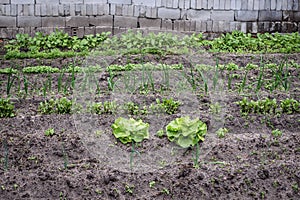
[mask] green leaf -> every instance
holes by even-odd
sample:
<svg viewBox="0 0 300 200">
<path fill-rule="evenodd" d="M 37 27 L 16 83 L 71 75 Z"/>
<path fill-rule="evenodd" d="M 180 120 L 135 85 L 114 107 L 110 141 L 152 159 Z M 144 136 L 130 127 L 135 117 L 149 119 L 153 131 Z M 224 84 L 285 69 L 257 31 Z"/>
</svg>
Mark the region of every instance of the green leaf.
<svg viewBox="0 0 300 200">
<path fill-rule="evenodd" d="M 207 125 L 198 119 L 195 119 L 191 120 L 188 115 L 185 117 L 177 118 L 169 123 L 166 128 L 166 131 L 168 139 L 172 142 L 174 141 L 175 143 L 184 148 L 191 147 L 189 146 L 193 146 L 196 144 L 200 141 L 204 141 L 204 137 L 207 131 Z"/>
<path fill-rule="evenodd" d="M 131 118 L 127 119 L 121 117 L 117 119 L 116 119 L 114 123 L 112 126 L 114 136 L 117 138 L 124 144 L 134 141 L 135 142 L 140 142 L 145 139 L 149 139 L 149 124 L 147 123 L 143 123 L 142 120 L 136 120 Z"/>
</svg>

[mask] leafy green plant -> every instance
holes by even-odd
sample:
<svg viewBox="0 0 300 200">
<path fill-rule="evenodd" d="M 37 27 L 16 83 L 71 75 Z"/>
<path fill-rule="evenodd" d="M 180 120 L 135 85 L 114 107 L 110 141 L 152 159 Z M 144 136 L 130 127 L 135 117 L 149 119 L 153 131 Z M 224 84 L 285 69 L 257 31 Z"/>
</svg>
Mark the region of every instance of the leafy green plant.
<svg viewBox="0 0 300 200">
<path fill-rule="evenodd" d="M 277 129 L 273 130 L 272 131 L 272 135 L 276 138 L 283 136 L 282 135 L 282 131 L 281 131 Z"/>
<path fill-rule="evenodd" d="M 181 104 L 181 102 L 173 100 L 173 98 L 168 98 L 170 99 L 164 98 L 163 98 L 161 102 L 158 98 L 156 101 L 157 104 L 162 107 L 167 114 L 171 115 L 177 113 L 179 109 L 179 107 Z"/>
<path fill-rule="evenodd" d="M 124 118 L 120 117 L 121 118 L 116 119 L 113 125 L 112 126 L 114 136 L 118 139 L 124 144 L 132 142 L 136 142 L 137 143 L 149 138 L 149 124 L 147 123 L 143 123 L 142 120 L 136 120 L 131 118 L 129 119 Z"/>
<path fill-rule="evenodd" d="M 31 67 L 26 67 L 22 69 L 23 73 L 56 73 L 60 72 L 59 68 L 48 66 L 35 66 Z"/>
<path fill-rule="evenodd" d="M 9 117 L 14 117 L 15 115 L 14 106 L 15 105 L 11 104 L 10 99 L 8 99 L 0 98 L 0 118 Z"/>
<path fill-rule="evenodd" d="M 191 120 L 189 116 L 178 118 L 177 118 L 169 123 L 166 127 L 166 134 L 168 138 L 171 142 L 174 142 L 180 146 L 184 148 L 185 148 L 196 145 L 199 141 L 203 141 L 207 131 L 207 125 L 198 119 L 195 119 Z"/>
<path fill-rule="evenodd" d="M 227 133 L 228 133 L 228 129 L 226 128 L 221 128 L 219 129 L 218 129 L 216 133 L 219 138 L 224 138 Z"/>
<path fill-rule="evenodd" d="M 290 114 L 300 112 L 300 105 L 299 101 L 298 101 L 294 99 L 287 98 L 287 99 L 281 101 L 280 106 L 283 114 L 284 113 Z"/>
<path fill-rule="evenodd" d="M 135 143 L 139 143 L 145 139 L 149 139 L 149 124 L 147 123 L 142 122 L 142 120 L 136 120 L 131 118 L 129 119 L 124 118 L 120 117 L 121 118 L 116 119 L 114 123 L 112 126 L 114 136 L 122 142 L 123 144 L 132 143 L 132 146 L 130 160 L 130 166 L 132 169 L 133 163 L 133 157 L 136 152 L 135 149 Z"/>
<path fill-rule="evenodd" d="M 81 110 L 81 106 L 77 104 L 72 100 L 67 99 L 66 97 L 63 97 L 55 100 L 54 99 L 46 100 L 45 101 L 40 103 L 38 109 L 38 111 L 42 114 L 50 114 L 54 113 L 61 114 L 70 114 L 79 112 Z"/>
<path fill-rule="evenodd" d="M 44 134 L 46 134 L 44 135 L 49 137 L 54 135 L 55 133 L 54 129 L 52 128 L 50 128 L 46 130 Z"/>
</svg>

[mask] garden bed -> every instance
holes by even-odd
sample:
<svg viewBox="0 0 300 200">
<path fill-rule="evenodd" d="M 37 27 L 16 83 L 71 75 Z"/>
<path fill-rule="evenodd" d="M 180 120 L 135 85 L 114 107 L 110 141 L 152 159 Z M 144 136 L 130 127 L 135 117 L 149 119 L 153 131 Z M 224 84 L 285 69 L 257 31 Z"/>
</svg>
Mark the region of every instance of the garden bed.
<svg viewBox="0 0 300 200">
<path fill-rule="evenodd" d="M 101 47 L 101 53 L 94 52 L 87 57 L 44 59 L 24 59 L 0 60 L 1 69 L 15 69 L 14 73 L 0 73 L 0 86 L 1 98 L 9 101 L 1 104 L 0 111 L 9 113 L 9 117 L 0 118 L 1 145 L 0 190 L 0 199 L 212 199 L 300 199 L 300 104 L 300 54 L 296 52 L 287 53 L 249 53 L 211 52 L 200 47 L 192 47 L 188 53 L 164 54 L 155 52 L 131 53 L 121 51 L 117 54 L 104 55 Z M 199 141 L 196 145 L 184 148 L 168 139 L 166 127 L 171 121 L 184 116 L 199 119 L 208 127 L 204 141 Z M 124 144 L 114 136 L 112 126 L 119 117 L 137 119 L 149 124 L 149 137 L 141 142 Z M 39 67 L 25 73 L 24 67 Z M 41 71 L 40 66 L 49 66 Z M 92 68 L 98 64 L 101 68 Z M 12 110 L 8 104 L 14 105 Z"/>
</svg>

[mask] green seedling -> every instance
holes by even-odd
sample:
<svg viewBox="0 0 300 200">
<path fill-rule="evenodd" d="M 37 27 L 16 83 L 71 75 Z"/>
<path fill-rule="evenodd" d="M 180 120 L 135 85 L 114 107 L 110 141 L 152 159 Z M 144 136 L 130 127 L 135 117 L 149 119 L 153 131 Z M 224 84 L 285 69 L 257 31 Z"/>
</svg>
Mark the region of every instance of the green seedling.
<svg viewBox="0 0 300 200">
<path fill-rule="evenodd" d="M 151 188 L 155 188 L 154 187 L 156 183 L 155 181 L 150 181 L 149 183 L 149 187 Z"/>
<path fill-rule="evenodd" d="M 132 169 L 133 165 L 133 157 L 135 153 L 139 153 L 135 150 L 135 144 L 140 142 L 144 140 L 145 139 L 149 139 L 149 124 L 147 123 L 143 123 L 141 119 L 137 121 L 131 118 L 127 119 L 121 117 L 117 119 L 116 119 L 113 125 L 112 126 L 114 136 L 122 142 L 123 144 L 132 143 L 132 149 L 130 159 L 130 166 Z"/>
<path fill-rule="evenodd" d="M 204 141 L 204 138 L 207 132 L 207 125 L 198 119 L 191 120 L 189 116 L 178 118 L 177 118 L 169 123 L 166 127 L 166 134 L 168 138 L 171 142 L 175 142 L 178 145 L 183 148 L 186 148 L 191 147 L 196 145 L 196 152 L 194 160 L 194 166 L 196 167 L 198 166 L 199 148 L 198 144 L 200 141 Z"/>
<path fill-rule="evenodd" d="M 161 129 L 157 131 L 156 134 L 157 137 L 162 138 L 165 134 L 164 130 L 162 129 Z"/>
<path fill-rule="evenodd" d="M 46 130 L 44 134 L 45 134 L 45 136 L 49 137 L 54 135 L 55 133 L 54 129 L 52 128 L 50 128 Z"/>
<path fill-rule="evenodd" d="M 15 105 L 11 104 L 10 99 L 8 99 L 0 98 L 0 118 L 10 117 L 14 117 L 15 115 L 14 106 Z"/>
<path fill-rule="evenodd" d="M 221 128 L 219 129 L 218 129 L 216 133 L 219 138 L 224 138 L 227 133 L 228 133 L 228 129 L 226 128 Z"/>
<path fill-rule="evenodd" d="M 282 136 L 282 131 L 281 131 L 277 129 L 275 130 L 273 130 L 272 133 L 273 137 L 278 138 Z"/>
</svg>

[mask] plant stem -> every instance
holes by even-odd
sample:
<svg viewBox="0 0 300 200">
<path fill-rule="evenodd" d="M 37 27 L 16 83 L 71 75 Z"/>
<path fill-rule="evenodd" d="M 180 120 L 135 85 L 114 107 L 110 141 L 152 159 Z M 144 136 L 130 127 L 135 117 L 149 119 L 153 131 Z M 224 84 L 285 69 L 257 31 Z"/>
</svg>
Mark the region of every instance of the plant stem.
<svg viewBox="0 0 300 200">
<path fill-rule="evenodd" d="M 196 149 L 194 161 L 194 167 L 197 168 L 199 167 L 199 162 L 198 161 L 200 152 L 199 143 L 196 144 Z"/>
<path fill-rule="evenodd" d="M 135 151 L 135 146 L 134 141 L 132 141 L 132 145 L 130 157 L 130 167 L 132 170 L 133 166 L 133 159 Z"/>
</svg>

